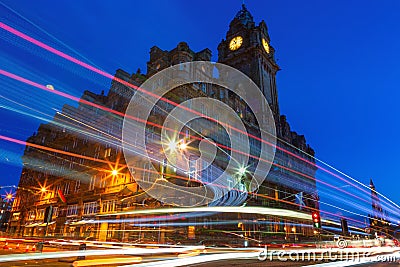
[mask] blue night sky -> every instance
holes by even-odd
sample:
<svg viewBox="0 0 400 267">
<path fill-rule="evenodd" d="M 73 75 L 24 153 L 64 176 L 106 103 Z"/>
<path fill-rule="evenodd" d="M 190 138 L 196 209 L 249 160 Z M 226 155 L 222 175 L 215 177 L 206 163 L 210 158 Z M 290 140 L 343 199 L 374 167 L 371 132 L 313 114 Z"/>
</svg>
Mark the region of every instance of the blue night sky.
<svg viewBox="0 0 400 267">
<path fill-rule="evenodd" d="M 307 140 L 316 151 L 316 156 L 367 185 L 372 176 L 378 191 L 400 204 L 398 171 L 400 144 L 398 137 L 400 108 L 398 103 L 400 78 L 400 19 L 400 2 L 396 0 L 372 1 L 351 1 L 343 0 L 327 1 L 313 0 L 305 1 L 245 1 L 257 24 L 264 18 L 268 26 L 272 45 L 276 50 L 277 61 L 281 68 L 277 80 L 281 113 L 286 115 L 293 130 L 305 135 Z M 69 1 L 65 0 L 57 1 L 40 0 L 36 1 L 3 1 L 2 3 L 30 21 L 25 21 L 0 4 L 0 20 L 71 55 L 97 66 L 112 74 L 120 67 L 130 73 L 140 68 L 145 72 L 150 48 L 155 45 L 163 49 L 172 49 L 181 41 L 187 42 L 193 51 L 199 51 L 207 47 L 213 51 L 213 61 L 217 60 L 217 46 L 228 30 L 229 23 L 240 8 L 242 1 Z M 65 91 L 79 97 L 85 89 L 99 93 L 103 90 L 108 91 L 111 82 L 38 49 L 34 48 L 0 30 L 0 62 L 1 68 L 43 83 L 56 84 Z M 0 141 L 0 172 L 2 185 L 17 184 L 21 170 L 22 146 Z M 24 140 L 36 130 L 41 121 L 1 109 L 0 134 Z M 36 100 L 42 103 L 42 111 L 51 116 L 67 101 L 61 98 L 47 95 Z M 5 87 L 3 81 L 0 85 L 0 95 L 17 98 L 13 93 L 19 85 Z M 31 22 L 40 27 L 44 32 L 34 27 Z M 35 52 L 46 56 L 34 56 Z"/>
</svg>

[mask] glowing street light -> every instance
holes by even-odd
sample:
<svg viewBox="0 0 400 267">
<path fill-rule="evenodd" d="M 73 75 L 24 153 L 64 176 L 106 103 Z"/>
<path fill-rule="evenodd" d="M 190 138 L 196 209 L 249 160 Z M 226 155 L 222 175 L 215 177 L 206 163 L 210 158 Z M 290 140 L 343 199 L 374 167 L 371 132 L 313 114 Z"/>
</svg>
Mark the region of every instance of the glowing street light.
<svg viewBox="0 0 400 267">
<path fill-rule="evenodd" d="M 10 193 L 6 195 L 6 199 L 9 200 L 11 200 L 13 197 L 14 196 Z"/>
<path fill-rule="evenodd" d="M 46 187 L 41 187 L 40 191 L 43 193 L 45 193 L 47 191 Z"/>
<path fill-rule="evenodd" d="M 178 141 L 172 140 L 170 140 L 167 144 L 168 150 L 172 151 L 181 150 L 186 150 L 188 147 L 187 143 L 183 140 Z"/>
<path fill-rule="evenodd" d="M 174 141 L 170 141 L 168 144 L 168 146 L 169 150 L 173 151 L 177 149 L 178 144 Z"/>
<path fill-rule="evenodd" d="M 179 145 L 179 149 L 182 150 L 186 150 L 187 148 L 187 144 L 183 141 L 181 141 Z"/>
<path fill-rule="evenodd" d="M 114 176 L 118 175 L 118 171 L 114 169 L 115 170 L 111 170 L 113 171 L 111 172 L 113 176 Z"/>
<path fill-rule="evenodd" d="M 238 171 L 239 175 L 242 176 L 246 174 L 247 170 L 247 168 L 243 166 L 241 166 Z"/>
</svg>

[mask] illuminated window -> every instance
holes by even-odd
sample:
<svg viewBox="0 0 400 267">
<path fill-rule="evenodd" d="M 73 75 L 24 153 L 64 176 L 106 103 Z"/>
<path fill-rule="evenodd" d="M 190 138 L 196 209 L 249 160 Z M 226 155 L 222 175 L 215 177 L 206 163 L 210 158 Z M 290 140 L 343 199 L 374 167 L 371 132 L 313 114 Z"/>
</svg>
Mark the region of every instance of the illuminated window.
<svg viewBox="0 0 400 267">
<path fill-rule="evenodd" d="M 118 201 L 114 200 L 105 200 L 107 201 L 103 201 L 102 206 L 102 208 L 101 212 L 106 213 L 112 212 L 116 211 L 116 202 Z"/>
<path fill-rule="evenodd" d="M 28 220 L 34 220 L 36 217 L 36 211 L 34 210 L 32 210 L 28 212 Z"/>
<path fill-rule="evenodd" d="M 57 184 L 56 187 L 56 192 L 58 192 L 58 190 L 61 190 L 61 184 Z"/>
<path fill-rule="evenodd" d="M 69 182 L 66 182 L 64 188 L 64 195 L 69 194 L 70 184 Z"/>
<path fill-rule="evenodd" d="M 92 176 L 90 180 L 89 186 L 89 190 L 94 190 L 95 186 L 96 178 L 95 176 Z"/>
<path fill-rule="evenodd" d="M 105 159 L 106 157 L 110 157 L 111 155 L 111 148 L 107 148 L 105 151 L 104 155 Z"/>
<path fill-rule="evenodd" d="M 101 188 L 105 188 L 107 185 L 107 175 L 105 174 L 104 173 L 100 179 L 99 183 L 100 183 L 99 187 Z"/>
<path fill-rule="evenodd" d="M 76 204 L 72 204 L 74 205 L 68 205 L 67 208 L 67 216 L 77 216 L 78 214 L 78 205 Z"/>
<path fill-rule="evenodd" d="M 83 212 L 83 214 L 87 215 L 88 214 L 93 214 L 97 213 L 97 211 L 98 205 L 96 201 L 92 202 L 84 203 Z"/>
<path fill-rule="evenodd" d="M 39 209 L 37 213 L 37 218 L 35 219 L 40 220 L 44 218 L 45 209 Z"/>
<path fill-rule="evenodd" d="M 20 197 L 19 199 L 18 197 L 14 199 L 12 207 L 19 207 L 20 201 Z"/>
<path fill-rule="evenodd" d="M 53 207 L 53 209 L 52 218 L 56 218 L 58 216 L 59 208 L 57 207 Z"/>
<path fill-rule="evenodd" d="M 75 185 L 74 191 L 75 193 L 79 191 L 80 187 L 80 180 L 76 180 Z"/>
</svg>

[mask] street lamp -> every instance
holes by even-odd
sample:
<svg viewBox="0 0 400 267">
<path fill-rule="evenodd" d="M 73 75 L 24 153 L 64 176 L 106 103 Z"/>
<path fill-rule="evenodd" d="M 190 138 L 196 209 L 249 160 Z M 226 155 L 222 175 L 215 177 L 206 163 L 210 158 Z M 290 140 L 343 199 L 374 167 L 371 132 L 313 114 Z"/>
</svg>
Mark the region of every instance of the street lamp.
<svg viewBox="0 0 400 267">
<path fill-rule="evenodd" d="M 187 148 L 187 144 L 182 140 L 179 145 L 179 149 L 182 150 L 186 150 Z"/>
<path fill-rule="evenodd" d="M 174 140 L 169 140 L 169 142 L 167 144 L 167 148 L 172 152 L 178 150 L 176 149 L 182 150 L 186 150 L 188 148 L 188 144 L 186 143 L 184 139 L 178 141 Z"/>
<path fill-rule="evenodd" d="M 11 200 L 13 197 L 14 196 L 10 193 L 9 192 L 6 196 L 7 201 L 8 200 Z"/>
<path fill-rule="evenodd" d="M 177 142 L 176 142 L 173 140 L 172 140 L 168 143 L 168 147 L 170 151 L 175 151 L 178 145 Z"/>
<path fill-rule="evenodd" d="M 46 187 L 41 187 L 40 191 L 43 193 L 47 192 L 47 191 Z"/>
<path fill-rule="evenodd" d="M 244 176 L 247 172 L 247 167 L 243 166 L 241 166 L 238 170 L 239 177 L 240 176 Z"/>
<path fill-rule="evenodd" d="M 118 175 L 118 171 L 114 169 L 115 170 L 111 170 L 113 171 L 111 172 L 113 176 L 114 176 Z"/>
</svg>

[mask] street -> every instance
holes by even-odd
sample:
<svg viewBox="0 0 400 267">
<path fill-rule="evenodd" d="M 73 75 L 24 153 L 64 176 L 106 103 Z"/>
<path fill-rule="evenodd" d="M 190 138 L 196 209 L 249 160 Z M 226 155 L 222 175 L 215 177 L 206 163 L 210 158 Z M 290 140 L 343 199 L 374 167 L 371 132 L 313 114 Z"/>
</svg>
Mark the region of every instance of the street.
<svg viewBox="0 0 400 267">
<path fill-rule="evenodd" d="M 44 247 L 43 252 L 32 251 L 32 245 L 28 243 L 21 243 L 3 242 L 0 254 L 0 266 L 97 266 L 101 265 L 114 266 L 130 265 L 141 266 L 239 266 L 243 265 L 250 266 L 300 266 L 320 264 L 322 266 L 340 266 L 341 262 L 346 262 L 354 265 L 366 262 L 363 266 L 382 266 L 388 262 L 395 265 L 400 249 L 395 247 L 352 248 L 342 249 L 288 248 L 283 249 L 239 248 L 207 247 L 201 246 L 177 246 L 149 245 L 143 246 L 139 244 L 128 246 L 124 245 L 118 246 L 110 246 L 106 244 L 97 243 L 97 247 L 93 245 L 87 250 L 71 249 L 71 244 L 52 242 Z M 370 260 L 377 260 L 378 262 L 371 265 Z"/>
</svg>

